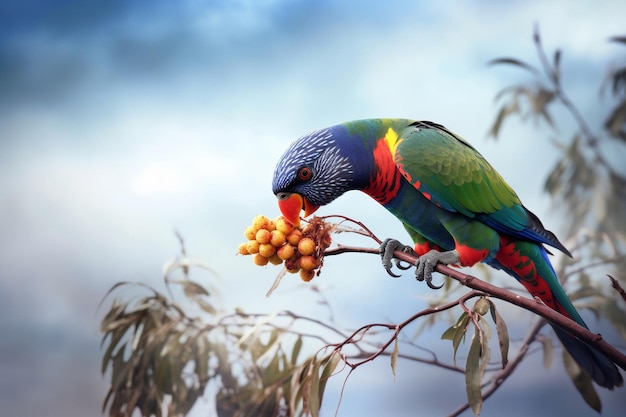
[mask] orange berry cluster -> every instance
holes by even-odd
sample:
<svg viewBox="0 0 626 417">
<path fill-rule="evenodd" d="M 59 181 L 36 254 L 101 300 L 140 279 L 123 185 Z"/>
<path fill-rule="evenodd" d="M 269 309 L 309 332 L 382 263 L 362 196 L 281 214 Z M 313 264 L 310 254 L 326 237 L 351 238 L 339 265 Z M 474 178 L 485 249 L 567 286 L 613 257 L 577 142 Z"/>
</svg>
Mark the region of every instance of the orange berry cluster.
<svg viewBox="0 0 626 417">
<path fill-rule="evenodd" d="M 256 265 L 263 266 L 268 264 L 279 265 L 284 262 L 286 270 L 291 273 L 299 273 L 301 279 L 306 282 L 312 279 L 322 266 L 323 252 L 331 244 L 330 233 L 330 227 L 320 219 L 315 217 L 304 229 L 296 227 L 287 221 L 281 216 L 273 220 L 258 214 L 253 220 L 252 225 L 246 227 L 244 234 L 248 241 L 239 245 L 239 255 L 253 255 L 253 261 Z"/>
</svg>

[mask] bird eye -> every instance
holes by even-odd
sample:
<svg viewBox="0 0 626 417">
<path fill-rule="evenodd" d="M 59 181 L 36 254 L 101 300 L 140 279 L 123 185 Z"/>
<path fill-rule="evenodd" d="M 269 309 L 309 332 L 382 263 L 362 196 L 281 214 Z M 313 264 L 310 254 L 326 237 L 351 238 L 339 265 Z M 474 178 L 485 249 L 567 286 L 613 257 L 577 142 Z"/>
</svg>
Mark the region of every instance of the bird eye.
<svg viewBox="0 0 626 417">
<path fill-rule="evenodd" d="M 312 175 L 312 172 L 310 168 L 306 167 L 302 167 L 298 172 L 298 178 L 303 181 L 307 181 L 311 179 Z"/>
</svg>

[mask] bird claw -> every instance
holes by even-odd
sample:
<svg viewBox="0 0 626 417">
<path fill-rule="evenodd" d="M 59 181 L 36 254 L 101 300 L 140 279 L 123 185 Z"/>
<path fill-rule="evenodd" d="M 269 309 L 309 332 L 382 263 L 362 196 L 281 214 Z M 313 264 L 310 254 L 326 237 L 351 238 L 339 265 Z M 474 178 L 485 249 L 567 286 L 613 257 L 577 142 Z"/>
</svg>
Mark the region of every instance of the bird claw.
<svg viewBox="0 0 626 417">
<path fill-rule="evenodd" d="M 438 252 L 440 251 L 431 250 L 417 259 L 416 264 L 416 269 L 415 276 L 418 281 L 425 281 L 430 289 L 438 289 L 442 288 L 444 284 L 437 286 L 432 283 L 432 274 L 434 271 L 437 264 L 440 263 L 445 265 L 459 263 L 459 257 L 458 252 L 454 251 Z"/>
<path fill-rule="evenodd" d="M 458 252 L 454 251 L 438 252 L 440 251 L 432 250 L 418 258 L 414 265 L 409 263 L 403 264 L 401 260 L 395 260 L 396 267 L 401 270 L 406 270 L 413 266 L 416 266 L 415 277 L 417 281 L 425 281 L 429 288 L 437 290 L 442 288 L 444 284 L 438 286 L 433 284 L 432 279 L 432 275 L 435 270 L 436 265 L 440 263 L 445 265 L 459 263 L 459 257 Z M 397 249 L 415 256 L 417 255 L 411 246 L 405 245 L 394 239 L 389 238 L 382 243 L 379 250 L 384 268 L 389 275 L 396 278 L 401 276 L 392 272 L 392 266 L 393 252 Z"/>
<path fill-rule="evenodd" d="M 391 276 L 395 278 L 401 277 L 391 271 L 392 267 L 393 252 L 396 250 L 400 250 L 407 253 L 415 254 L 412 247 L 403 244 L 397 240 L 388 238 L 381 244 L 379 252 L 380 252 L 382 263 L 387 273 Z M 401 260 L 395 260 L 395 266 L 399 269 L 406 270 L 413 266 L 412 264 L 403 265 Z"/>
</svg>

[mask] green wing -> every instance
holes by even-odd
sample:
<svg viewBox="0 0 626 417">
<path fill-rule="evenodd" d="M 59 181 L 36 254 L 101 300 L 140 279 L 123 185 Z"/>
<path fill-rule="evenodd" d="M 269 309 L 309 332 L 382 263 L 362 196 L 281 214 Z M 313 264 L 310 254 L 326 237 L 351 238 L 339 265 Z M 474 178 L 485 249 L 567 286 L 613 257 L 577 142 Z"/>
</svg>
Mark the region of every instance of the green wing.
<svg viewBox="0 0 626 417">
<path fill-rule="evenodd" d="M 399 169 L 407 180 L 435 204 L 450 211 L 459 212 L 469 217 L 474 217 L 481 214 L 486 215 L 495 223 L 502 223 L 506 228 L 521 229 L 528 225 L 528 217 L 517 195 L 488 162 L 466 141 L 439 125 L 428 122 L 415 122 L 400 133 L 400 137 L 395 147 L 394 159 Z"/>
<path fill-rule="evenodd" d="M 435 204 L 449 211 L 461 213 L 470 218 L 474 218 L 500 232 L 506 233 L 514 237 L 550 245 L 571 256 L 567 249 L 561 244 L 553 233 L 545 229 L 538 218 L 524 207 L 514 191 L 485 159 L 467 142 L 440 125 L 429 122 L 414 122 L 405 129 L 401 131 L 397 141 L 389 141 L 394 156 L 394 160 L 402 174 L 414 187 Z"/>
</svg>

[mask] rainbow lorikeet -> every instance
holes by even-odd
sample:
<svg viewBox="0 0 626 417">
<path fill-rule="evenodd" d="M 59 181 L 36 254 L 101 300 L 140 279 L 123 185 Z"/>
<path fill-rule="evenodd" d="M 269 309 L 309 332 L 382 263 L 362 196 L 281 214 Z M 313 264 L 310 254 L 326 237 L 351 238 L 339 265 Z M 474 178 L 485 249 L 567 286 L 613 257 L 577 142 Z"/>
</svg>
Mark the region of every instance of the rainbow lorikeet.
<svg viewBox="0 0 626 417">
<path fill-rule="evenodd" d="M 585 323 L 561 287 L 543 245 L 549 245 L 571 256 L 554 234 L 546 230 L 538 218 L 524 207 L 514 191 L 476 149 L 458 135 L 435 123 L 402 119 L 369 119 L 349 122 L 312 132 L 296 140 L 286 151 L 276 166 L 273 179 L 273 190 L 284 218 L 296 224 L 303 209 L 305 217 L 350 190 L 360 190 L 372 197 L 401 221 L 414 242 L 414 250 L 418 256 L 416 277 L 431 284 L 431 275 L 437 263 L 471 266 L 481 261 L 514 276 L 533 296 L 539 297 L 546 305 L 586 327 Z M 614 363 L 601 353 L 555 325 L 554 330 L 566 349 L 577 362 L 599 385 L 610 389 L 623 384 L 623 378 Z M 390 273 L 390 254 L 396 247 L 393 240 L 382 260 Z"/>
</svg>

